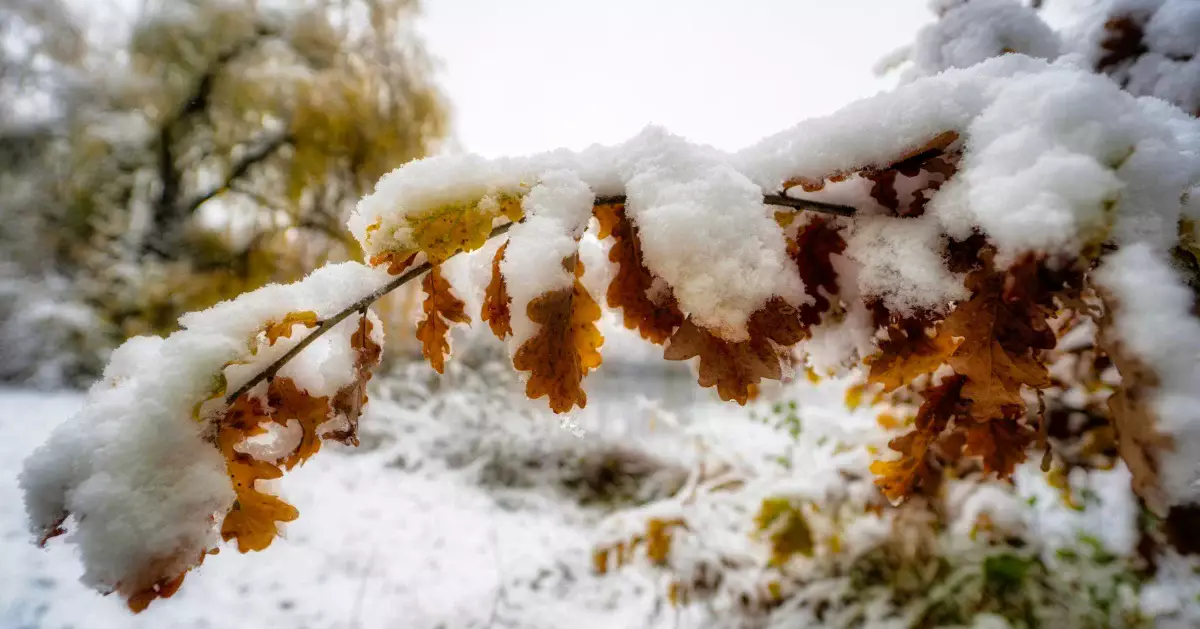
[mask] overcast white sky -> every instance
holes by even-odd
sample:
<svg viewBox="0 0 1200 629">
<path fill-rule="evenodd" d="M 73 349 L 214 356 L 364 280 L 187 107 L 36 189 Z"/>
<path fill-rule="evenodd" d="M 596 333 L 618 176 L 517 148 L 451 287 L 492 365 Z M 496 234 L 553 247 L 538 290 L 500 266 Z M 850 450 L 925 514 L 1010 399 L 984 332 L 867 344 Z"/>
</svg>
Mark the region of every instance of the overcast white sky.
<svg viewBox="0 0 1200 629">
<path fill-rule="evenodd" d="M 933 20 L 924 0 L 507 0 L 424 0 L 419 29 L 439 63 L 439 79 L 452 105 L 455 136 L 465 150 L 489 156 L 526 153 L 562 147 L 577 149 L 595 142 L 615 144 L 652 122 L 688 138 L 732 150 L 811 116 L 823 114 L 889 85 L 871 75 L 875 61 L 912 40 L 919 26 Z"/>
</svg>

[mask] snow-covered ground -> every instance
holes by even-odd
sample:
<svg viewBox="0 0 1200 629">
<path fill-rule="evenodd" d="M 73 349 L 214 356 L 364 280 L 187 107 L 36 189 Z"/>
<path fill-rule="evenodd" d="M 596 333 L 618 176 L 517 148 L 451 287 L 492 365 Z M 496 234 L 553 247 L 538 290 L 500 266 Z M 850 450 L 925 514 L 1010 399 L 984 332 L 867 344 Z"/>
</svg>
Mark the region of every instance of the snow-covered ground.
<svg viewBox="0 0 1200 629">
<path fill-rule="evenodd" d="M 285 495 L 302 513 L 288 528 L 285 537 L 257 556 L 243 555 L 228 547 L 189 576 L 176 597 L 155 602 L 146 612 L 133 617 L 117 597 L 103 597 L 77 582 L 82 569 L 70 545 L 54 539 L 44 551 L 31 544 L 16 478 L 25 457 L 82 404 L 82 395 L 18 390 L 0 391 L 0 420 L 6 433 L 0 448 L 0 628 L 116 627 L 470 627 L 503 626 L 588 627 L 639 626 L 650 611 L 649 584 L 645 606 L 624 592 L 621 606 L 606 610 L 562 597 L 562 587 L 589 580 L 589 600 L 603 602 L 596 589 L 639 586 L 592 578 L 587 528 L 596 516 L 583 508 L 531 492 L 504 497 L 473 482 L 474 469 L 454 471 L 434 464 L 414 466 L 387 446 L 364 452 L 325 451 L 283 479 Z M 387 407 L 376 404 L 365 422 L 380 421 Z M 539 595 L 540 583 L 555 585 Z"/>
</svg>

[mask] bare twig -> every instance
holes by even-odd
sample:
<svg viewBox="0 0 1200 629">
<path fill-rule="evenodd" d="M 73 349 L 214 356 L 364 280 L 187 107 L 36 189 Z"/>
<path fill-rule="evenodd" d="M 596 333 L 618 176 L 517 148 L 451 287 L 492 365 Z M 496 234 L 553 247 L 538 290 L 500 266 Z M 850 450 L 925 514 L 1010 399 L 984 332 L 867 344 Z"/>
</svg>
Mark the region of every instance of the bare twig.
<svg viewBox="0 0 1200 629">
<path fill-rule="evenodd" d="M 407 271 L 335 314 L 319 322 L 315 328 L 302 340 L 226 398 L 226 403 L 231 404 L 258 384 L 275 376 L 281 368 L 313 342 L 356 311 L 363 311 L 380 298 L 428 271 L 432 266 L 426 262 Z M 854 215 L 857 210 L 853 207 L 799 199 L 780 194 L 764 195 L 764 202 L 769 205 L 777 205 L 846 217 Z M 627 200 L 625 196 L 597 197 L 595 204 L 623 203 Z M 488 238 L 489 240 L 506 233 L 514 223 L 507 223 L 493 229 Z"/>
</svg>

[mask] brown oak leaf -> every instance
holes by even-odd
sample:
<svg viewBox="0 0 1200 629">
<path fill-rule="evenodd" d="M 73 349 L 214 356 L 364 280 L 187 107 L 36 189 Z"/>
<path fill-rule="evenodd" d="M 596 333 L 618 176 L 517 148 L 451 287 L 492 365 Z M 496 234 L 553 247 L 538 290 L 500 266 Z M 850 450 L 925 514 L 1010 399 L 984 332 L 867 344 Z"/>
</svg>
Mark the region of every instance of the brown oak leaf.
<svg viewBox="0 0 1200 629">
<path fill-rule="evenodd" d="M 880 343 L 880 350 L 866 361 L 870 366 L 868 384 L 881 384 L 886 393 L 909 384 L 918 377 L 936 370 L 948 360 L 961 343 L 961 339 L 947 334 L 927 334 L 928 323 L 926 317 L 912 317 L 897 320 L 887 327 L 887 339 Z"/>
<path fill-rule="evenodd" d="M 1054 347 L 1054 337 L 1046 323 L 1047 312 L 1026 300 L 1011 301 L 1004 299 L 1005 276 L 990 270 L 990 264 L 968 276 L 967 287 L 973 293 L 971 298 L 957 307 L 940 326 L 939 335 L 962 338 L 961 342 L 948 361 L 954 372 L 967 378 L 962 394 L 968 405 L 969 416 L 977 420 L 1019 416 L 1025 407 L 1021 393 L 1022 385 L 1040 389 L 1050 386 L 1049 373 L 1040 356 L 1040 350 Z"/>
<path fill-rule="evenodd" d="M 508 245 L 507 241 L 497 249 L 492 264 L 492 276 L 486 289 L 480 315 L 481 320 L 488 322 L 490 328 L 495 336 L 502 340 L 512 334 L 511 321 L 511 299 L 507 291 L 507 286 L 500 269 L 500 265 Z"/>
<path fill-rule="evenodd" d="M 382 354 L 382 347 L 371 339 L 373 324 L 365 312 L 360 318 L 359 327 L 351 337 L 351 344 L 355 351 L 355 380 L 338 391 L 331 403 L 333 411 L 344 419 L 345 424 L 325 434 L 323 438 L 354 446 L 360 445 L 356 433 L 363 406 L 367 403 L 367 384 L 373 374 L 373 368 L 379 364 Z"/>
<path fill-rule="evenodd" d="M 226 459 L 227 469 L 236 498 L 233 505 L 222 523 L 221 534 L 226 542 L 237 538 L 239 551 L 243 553 L 265 549 L 279 533 L 277 523 L 295 520 L 299 514 L 295 508 L 275 496 L 259 491 L 255 485 L 258 479 L 268 480 L 281 477 L 283 473 L 276 464 L 258 460 L 247 454 L 236 450 L 235 446 L 243 441 L 246 436 L 261 431 L 260 424 L 271 419 L 260 403 L 243 395 L 246 399 L 240 406 L 237 399 L 231 407 L 232 412 L 236 406 L 237 417 L 221 424 L 217 439 L 218 448 Z"/>
<path fill-rule="evenodd" d="M 995 472 L 1000 478 L 1008 478 L 1013 472 L 1015 466 L 1026 459 L 1025 450 L 1037 437 L 1036 431 L 1014 419 L 994 419 L 981 422 L 970 422 L 960 429 L 965 432 L 965 446 L 962 454 L 981 457 L 985 472 Z"/>
<path fill-rule="evenodd" d="M 608 307 L 621 309 L 625 328 L 637 330 L 643 338 L 657 344 L 664 343 L 685 318 L 669 288 L 654 294 L 655 276 L 644 266 L 641 246 L 634 223 L 626 216 L 624 204 L 602 204 L 595 207 L 595 214 L 600 225 L 599 235 L 603 238 L 611 235 L 614 240 L 608 259 L 616 264 L 616 271 L 606 293 Z"/>
<path fill-rule="evenodd" d="M 846 243 L 837 227 L 831 221 L 817 217 L 801 228 L 794 239 L 788 242 L 788 253 L 797 267 L 807 293 L 814 299 L 814 303 L 802 306 L 799 310 L 800 320 L 809 327 L 820 322 L 821 315 L 830 309 L 832 305 L 828 297 L 838 295 L 837 273 L 833 265 L 832 256 L 844 252 Z"/>
<path fill-rule="evenodd" d="M 686 360 L 699 355 L 699 384 L 703 387 L 716 387 L 721 399 L 744 404 L 753 397 L 754 387 L 763 379 L 780 379 L 782 372 L 779 353 L 765 337 L 752 335 L 747 341 L 734 342 L 723 339 L 703 327 L 696 325 L 689 316 L 671 338 L 664 353 L 666 360 Z"/>
<path fill-rule="evenodd" d="M 441 275 L 439 266 L 435 265 L 424 278 L 422 284 L 426 297 L 423 303 L 424 318 L 417 325 L 416 336 L 422 345 L 422 353 L 438 373 L 443 373 L 445 359 L 450 350 L 448 335 L 451 323 L 470 323 L 470 318 L 465 312 L 465 304 L 454 295 L 450 283 Z"/>
<path fill-rule="evenodd" d="M 574 270 L 575 280 L 572 287 L 548 292 L 530 301 L 527 308 L 528 319 L 541 326 L 537 332 L 520 346 L 512 359 L 516 370 L 530 372 L 526 387 L 526 396 L 533 400 L 548 395 L 550 408 L 557 413 L 567 412 L 576 406 L 586 407 L 587 396 L 581 385 L 585 374 L 601 364 L 601 356 L 598 350 L 604 341 L 596 324 L 601 315 L 601 309 L 579 280 L 583 273 L 583 264 L 573 256 L 564 260 L 564 267 Z"/>
<path fill-rule="evenodd" d="M 957 375 L 944 378 L 940 384 L 927 390 L 911 431 L 889 441 L 889 448 L 901 454 L 900 459 L 889 461 L 878 460 L 871 463 L 869 470 L 877 476 L 876 484 L 888 499 L 895 502 L 912 493 L 918 488 L 927 489 L 938 480 L 933 465 L 932 448 L 961 407 L 961 394 L 966 379 Z"/>
</svg>

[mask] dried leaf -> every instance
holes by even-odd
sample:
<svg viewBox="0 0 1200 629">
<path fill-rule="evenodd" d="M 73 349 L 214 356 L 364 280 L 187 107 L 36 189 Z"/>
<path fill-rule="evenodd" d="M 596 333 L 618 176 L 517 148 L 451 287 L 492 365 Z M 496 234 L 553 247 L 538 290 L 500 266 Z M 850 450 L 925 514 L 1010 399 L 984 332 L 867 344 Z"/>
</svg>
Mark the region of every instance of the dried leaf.
<svg viewBox="0 0 1200 629">
<path fill-rule="evenodd" d="M 416 259 L 417 253 L 415 252 L 395 251 L 372 256 L 369 261 L 371 266 L 387 265 L 387 272 L 391 275 L 399 275 L 409 268 Z"/>
<path fill-rule="evenodd" d="M 985 472 L 995 472 L 1001 479 L 1010 477 L 1016 465 L 1024 461 L 1026 448 L 1036 439 L 1037 435 L 1035 431 L 1014 419 L 993 419 L 988 421 L 968 423 L 965 427 L 965 443 L 963 454 L 981 457 Z"/>
<path fill-rule="evenodd" d="M 755 385 L 762 379 L 780 379 L 782 373 L 779 353 L 766 338 L 752 335 L 748 341 L 733 342 L 720 338 L 704 328 L 693 323 L 689 316 L 671 338 L 664 353 L 666 360 L 686 360 L 699 355 L 699 384 L 704 387 L 716 387 L 721 400 L 734 401 L 744 405 L 752 397 Z"/>
<path fill-rule="evenodd" d="M 448 281 L 442 277 L 439 266 L 434 265 L 424 279 L 422 284 L 426 297 L 423 303 L 424 318 L 417 324 L 416 336 L 422 345 L 422 353 L 438 373 L 444 373 L 444 361 L 450 350 L 448 335 L 451 323 L 470 323 L 469 316 L 464 312 L 465 304 L 455 296 Z"/>
<path fill-rule="evenodd" d="M 1050 386 L 1049 374 L 1040 357 L 1039 350 L 1054 347 L 1054 338 L 1046 322 L 1046 313 L 1027 300 L 1010 301 L 1003 298 L 1005 280 L 1003 276 L 985 268 L 968 275 L 967 286 L 973 293 L 971 299 L 959 305 L 940 327 L 939 334 L 963 339 L 948 361 L 954 372 L 967 378 L 961 395 L 968 403 L 968 415 L 977 420 L 1019 416 L 1026 406 L 1020 392 L 1023 385 L 1039 389 Z"/>
<path fill-rule="evenodd" d="M 583 264 L 576 259 L 568 258 L 563 265 L 573 269 L 576 278 L 572 288 L 548 292 L 530 301 L 526 311 L 531 321 L 541 325 L 536 334 L 522 344 L 514 356 L 513 363 L 516 370 L 530 372 L 525 394 L 532 400 L 548 395 L 550 408 L 557 413 L 567 412 L 577 405 L 581 408 L 586 406 L 587 396 L 581 385 L 584 375 L 601 364 L 601 356 L 598 349 L 604 341 L 596 324 L 601 315 L 601 309 L 579 280 L 583 273 Z"/>
<path fill-rule="evenodd" d="M 257 401 L 247 399 L 239 408 L 240 417 L 234 422 L 222 423 L 218 436 L 218 446 L 227 461 L 227 468 L 236 497 L 234 504 L 222 523 L 221 535 L 226 542 L 237 538 L 239 551 L 243 553 L 265 549 L 279 533 L 277 523 L 295 520 L 299 514 L 295 508 L 275 496 L 261 492 L 255 486 L 256 481 L 279 478 L 283 473 L 275 464 L 257 460 L 245 453 L 239 452 L 234 447 L 248 435 L 244 426 L 253 425 L 252 430 L 257 430 L 262 421 L 269 421 L 269 416 Z"/>
<path fill-rule="evenodd" d="M 874 461 L 869 468 L 877 476 L 876 483 L 887 498 L 895 502 L 912 493 L 916 488 L 933 484 L 937 476 L 932 466 L 931 448 L 961 407 L 961 394 L 966 379 L 961 376 L 948 376 L 938 385 L 927 390 L 924 395 L 924 401 L 914 421 L 914 430 L 889 441 L 889 448 L 901 454 L 900 458 L 893 461 Z"/>
<path fill-rule="evenodd" d="M 920 376 L 931 373 L 947 362 L 963 340 L 947 334 L 938 334 L 931 336 L 927 333 L 924 318 L 901 319 L 887 328 L 888 338 L 880 344 L 880 351 L 866 361 L 870 366 L 868 384 L 882 384 L 885 393 L 907 385 Z"/>
<path fill-rule="evenodd" d="M 321 441 L 317 431 L 318 427 L 330 418 L 332 410 L 328 397 L 314 396 L 297 387 L 291 378 L 275 377 L 271 382 L 268 389 L 268 397 L 271 408 L 271 418 L 275 423 L 286 426 L 293 420 L 297 421 L 302 431 L 301 441 L 293 451 L 280 460 L 278 464 L 290 470 L 296 465 L 302 463 L 320 449 Z"/>
<path fill-rule="evenodd" d="M 833 265 L 832 256 L 843 252 L 847 245 L 841 234 L 832 221 L 817 217 L 811 220 L 808 224 L 801 228 L 795 239 L 789 242 L 788 252 L 797 267 L 807 293 L 814 298 L 814 303 L 800 307 L 799 319 L 807 326 L 817 325 L 820 321 L 821 315 L 831 308 L 829 297 L 838 295 L 837 273 Z"/>
<path fill-rule="evenodd" d="M 486 289 L 480 316 L 482 320 L 487 322 L 494 335 L 501 340 L 512 334 L 511 321 L 511 299 L 508 294 L 505 280 L 499 268 L 508 244 L 507 240 L 497 250 L 492 263 L 492 276 Z"/>
<path fill-rule="evenodd" d="M 293 326 L 298 324 L 303 325 L 308 328 L 313 328 L 317 326 L 319 322 L 316 312 L 311 311 L 303 311 L 288 313 L 283 320 L 279 322 L 272 322 L 268 323 L 264 331 L 269 345 L 274 345 L 277 340 L 282 337 L 290 337 Z"/>
<path fill-rule="evenodd" d="M 371 339 L 373 324 L 365 312 L 360 318 L 359 327 L 351 337 L 351 343 L 356 353 L 355 366 L 356 376 L 354 382 L 338 391 L 332 402 L 332 407 L 335 413 L 344 418 L 345 425 L 326 434 L 323 438 L 337 441 L 345 445 L 358 446 L 359 442 L 357 436 L 357 427 L 362 410 L 367 401 L 367 384 L 373 375 L 372 370 L 381 361 L 382 347 Z"/>
<path fill-rule="evenodd" d="M 626 216 L 623 204 L 607 204 L 596 206 L 595 212 L 600 225 L 599 233 L 601 237 L 613 236 L 614 242 L 609 254 L 609 259 L 616 264 L 616 272 L 607 290 L 606 297 L 609 308 L 621 308 L 625 328 L 638 331 L 643 338 L 657 344 L 663 344 L 683 321 L 683 314 L 669 288 L 664 288 L 655 294 L 655 278 L 643 263 L 641 246 L 634 223 Z"/>
</svg>

